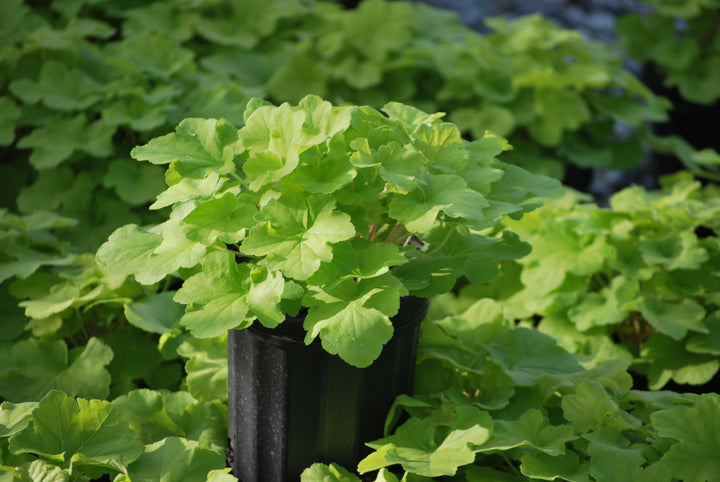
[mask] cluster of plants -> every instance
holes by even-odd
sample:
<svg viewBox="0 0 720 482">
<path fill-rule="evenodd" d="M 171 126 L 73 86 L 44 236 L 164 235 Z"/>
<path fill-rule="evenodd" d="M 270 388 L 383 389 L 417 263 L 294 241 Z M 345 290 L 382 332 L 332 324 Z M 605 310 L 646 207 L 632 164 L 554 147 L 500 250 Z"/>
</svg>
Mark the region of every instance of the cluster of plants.
<svg viewBox="0 0 720 482">
<path fill-rule="evenodd" d="M 467 482 L 561 480 L 582 482 L 624 480 L 642 481 L 713 480 L 720 465 L 716 427 L 720 416 L 719 394 L 685 395 L 673 392 L 634 390 L 625 360 L 606 359 L 583 366 L 577 358 L 559 346 L 554 338 L 528 327 L 520 327 L 503 315 L 503 306 L 489 299 L 483 299 L 449 317 L 432 316 L 425 322 L 420 347 L 415 395 L 398 397 L 387 419 L 388 436 L 367 444 L 374 450 L 357 465 L 358 473 L 335 464 L 316 464 L 305 471 L 303 480 L 360 481 L 359 475 L 377 472 L 376 481 L 448 480 Z"/>
<path fill-rule="evenodd" d="M 718 153 L 650 133 L 646 123 L 664 120 L 670 106 L 623 67 L 621 54 L 538 16 L 487 20 L 490 32 L 482 35 L 463 26 L 453 14 L 415 3 L 367 0 L 351 11 L 331 2 L 292 0 L 181 0 L 149 2 L 114 0 L 0 1 L 0 157 L 0 293 L 0 481 L 93 480 L 236 480 L 225 467 L 227 435 L 227 329 L 259 323 L 276 327 L 287 313 L 307 312 L 307 334 L 354 365 L 369 365 L 392 333 L 388 320 L 405 294 L 434 298 L 423 328 L 415 393 L 399 399 L 389 416 L 386 437 L 370 444 L 375 451 L 359 464 L 359 473 L 382 480 L 446 477 L 452 480 L 618 480 L 630 472 L 638 480 L 710 480 L 720 467 L 716 451 L 720 398 L 633 390 L 631 380 L 657 391 L 670 383 L 704 385 L 719 371 L 718 189 L 683 173 L 666 179 L 660 192 L 631 188 L 614 196 L 605 210 L 566 190 L 542 207 L 540 199 L 557 191 L 557 182 L 536 173 L 562 178 L 566 166 L 613 168 L 635 166 L 650 149 L 676 154 L 693 171 L 711 177 Z M 632 16 L 619 25 L 628 52 L 669 70 L 668 81 L 700 103 L 717 100 L 717 89 L 707 80 L 717 68 L 716 7 L 712 0 L 652 1 L 659 14 L 683 18 L 683 22 Z M 318 464 L 307 470 L 303 480 L 357 480 L 355 468 Z M 631 34 L 648 27 L 653 44 L 635 44 Z M 653 34 L 672 25 L 681 46 Z M 364 342 L 362 351 L 345 336 L 350 331 Z"/>
<path fill-rule="evenodd" d="M 625 359 L 651 389 L 661 389 L 671 380 L 678 384 L 702 385 L 711 381 L 718 373 L 720 348 L 717 342 L 720 279 L 717 274 L 720 252 L 717 238 L 720 227 L 720 191 L 715 184 L 703 185 L 686 171 L 661 179 L 662 189 L 650 191 L 635 185 L 612 196 L 608 209 L 586 202 L 581 194 L 567 191 L 538 210 L 517 221 L 509 221 L 506 226 L 532 245 L 532 252 L 522 259 L 505 262 L 501 276 L 485 285 L 467 286 L 461 289 L 457 303 L 469 303 L 478 298 L 492 298 L 502 305 L 506 316 L 555 336 L 568 350 L 588 359 L 614 357 Z"/>
<path fill-rule="evenodd" d="M 628 14 L 618 20 L 617 25 L 622 47 L 632 58 L 646 65 L 660 75 L 665 86 L 677 88 L 683 98 L 698 104 L 713 104 L 720 98 L 720 87 L 715 80 L 720 74 L 720 38 L 717 27 L 720 17 L 720 3 L 715 0 L 695 1 L 641 0 L 651 8 L 650 12 Z"/>
</svg>

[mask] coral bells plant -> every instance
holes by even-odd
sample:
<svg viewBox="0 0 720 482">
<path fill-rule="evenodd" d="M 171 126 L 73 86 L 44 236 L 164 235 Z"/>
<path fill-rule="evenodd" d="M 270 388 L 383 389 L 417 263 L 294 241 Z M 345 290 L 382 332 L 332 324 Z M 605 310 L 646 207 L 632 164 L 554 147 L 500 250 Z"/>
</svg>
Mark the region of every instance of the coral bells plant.
<svg viewBox="0 0 720 482">
<path fill-rule="evenodd" d="M 509 147 L 503 139 L 489 133 L 474 142 L 464 141 L 455 125 L 441 121 L 443 113 L 429 114 L 399 103 L 389 103 L 380 111 L 364 106 L 336 107 L 316 96 L 307 96 L 296 105 L 273 106 L 258 98 L 249 101 L 244 115 L 245 125 L 239 129 L 224 120 L 191 118 L 183 120 L 173 133 L 156 138 L 132 151 L 134 159 L 167 165 L 167 187 L 150 209 L 170 208 L 167 221 L 152 227 L 127 225 L 116 230 L 96 254 L 101 265 L 119 274 L 132 275 L 142 284 L 155 284 L 169 276 L 183 280 L 173 299 L 187 307 L 180 323 L 197 337 L 209 337 L 257 323 L 273 329 L 289 316 L 303 315 L 307 344 L 319 337 L 325 350 L 360 368 L 371 364 L 394 333 L 390 319 L 398 310 L 401 296 L 428 297 L 451 290 L 461 276 L 474 283 L 486 282 L 496 276 L 500 260 L 522 258 L 531 248 L 510 231 L 498 236 L 496 228 L 505 215 L 516 217 L 540 205 L 540 198 L 557 190 L 558 182 L 500 162 L 494 157 Z"/>
</svg>

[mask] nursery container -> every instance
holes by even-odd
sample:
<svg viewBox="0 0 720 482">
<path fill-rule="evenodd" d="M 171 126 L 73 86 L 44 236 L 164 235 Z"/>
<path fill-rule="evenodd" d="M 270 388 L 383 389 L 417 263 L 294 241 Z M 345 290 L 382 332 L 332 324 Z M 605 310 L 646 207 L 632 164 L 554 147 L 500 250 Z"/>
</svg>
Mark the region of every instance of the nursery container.
<svg viewBox="0 0 720 482">
<path fill-rule="evenodd" d="M 289 317 L 277 328 L 269 330 L 257 322 L 245 330 L 229 330 L 229 461 L 233 474 L 243 482 L 297 480 L 304 469 L 316 462 L 336 462 L 352 470 L 369 451 L 363 443 L 382 437 L 385 417 L 396 396 L 411 391 L 420 324 L 428 309 L 428 300 L 407 296 L 401 299 L 400 310 L 392 319 L 395 332 L 393 337 L 385 346 L 379 358 L 366 368 L 353 367 L 338 357 L 324 351 L 318 339 L 308 346 L 304 344 L 303 317 Z"/>
</svg>

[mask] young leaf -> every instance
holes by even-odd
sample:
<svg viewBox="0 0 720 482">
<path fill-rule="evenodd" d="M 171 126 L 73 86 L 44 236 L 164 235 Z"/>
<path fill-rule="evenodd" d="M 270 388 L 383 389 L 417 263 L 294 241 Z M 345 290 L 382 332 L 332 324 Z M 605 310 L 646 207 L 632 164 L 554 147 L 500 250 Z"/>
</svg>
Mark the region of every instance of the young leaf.
<svg viewBox="0 0 720 482">
<path fill-rule="evenodd" d="M 310 308 L 303 325 L 308 332 L 304 343 L 308 344 L 319 335 L 323 348 L 331 354 L 337 354 L 344 360 L 353 366 L 366 367 L 380 355 L 383 345 L 389 341 L 393 333 L 393 328 L 389 318 L 397 313 L 402 286 L 389 273 L 381 276 L 355 282 L 351 278 L 325 291 L 318 290 L 310 293 L 304 301 Z"/>
<path fill-rule="evenodd" d="M 244 236 L 245 230 L 250 226 L 254 225 L 253 217 L 257 210 L 254 204 L 245 199 L 239 200 L 231 193 L 225 193 L 223 196 L 203 203 L 198 206 L 183 219 L 185 232 L 189 239 L 208 244 L 212 244 L 218 239 L 225 243 L 232 244 L 238 243 Z"/>
<path fill-rule="evenodd" d="M 173 167 L 185 177 L 197 179 L 204 179 L 211 171 L 220 174 L 227 174 L 235 169 L 234 158 L 240 151 L 237 130 L 228 122 L 224 120 L 189 118 L 183 120 L 177 127 L 175 133 L 152 139 L 148 144 L 134 148 L 131 152 L 132 157 L 138 160 L 148 161 L 154 164 L 164 164 L 173 163 Z"/>
<path fill-rule="evenodd" d="M 299 160 L 299 154 L 303 149 L 303 140 L 302 127 L 305 121 L 306 115 L 304 111 L 295 110 L 286 103 L 278 107 L 262 106 L 255 110 L 246 120 L 246 125 L 238 132 L 243 145 L 249 151 L 249 158 L 242 168 L 250 181 L 250 188 L 255 191 L 268 182 L 277 180 L 287 175 L 297 167 Z"/>
<path fill-rule="evenodd" d="M 299 280 L 306 280 L 315 273 L 323 261 L 328 262 L 332 260 L 332 244 L 349 239 L 356 233 L 348 215 L 335 209 L 334 202 L 330 200 L 312 201 L 309 204 L 282 197 L 271 201 L 261 209 L 260 215 L 264 222 L 251 230 L 241 247 L 241 251 L 250 255 L 267 256 L 266 261 L 269 269 L 280 269 L 285 276 Z"/>
<path fill-rule="evenodd" d="M 447 174 L 443 175 L 429 176 L 419 179 L 420 188 L 405 196 L 394 196 L 389 205 L 389 215 L 394 219 L 401 220 L 409 231 L 415 233 L 424 233 L 430 230 L 435 224 L 436 219 L 441 211 L 451 217 L 463 218 L 471 222 L 469 226 L 482 223 L 484 219 L 482 208 L 489 206 L 488 201 L 479 193 L 468 188 L 464 179 L 459 176 Z"/>
<path fill-rule="evenodd" d="M 256 317 L 265 325 L 273 327 L 285 319 L 278 306 L 284 291 L 284 279 L 279 272 L 265 272 L 264 279 L 251 280 L 252 267 L 246 264 L 237 264 L 234 255 L 228 252 L 215 252 L 206 256 L 201 271 L 187 279 L 174 298 L 177 302 L 192 306 L 180 320 L 196 337 L 211 337 L 219 335 L 232 328 L 244 328 L 250 325 Z M 264 271 L 260 268 L 255 268 L 258 278 Z"/>
</svg>

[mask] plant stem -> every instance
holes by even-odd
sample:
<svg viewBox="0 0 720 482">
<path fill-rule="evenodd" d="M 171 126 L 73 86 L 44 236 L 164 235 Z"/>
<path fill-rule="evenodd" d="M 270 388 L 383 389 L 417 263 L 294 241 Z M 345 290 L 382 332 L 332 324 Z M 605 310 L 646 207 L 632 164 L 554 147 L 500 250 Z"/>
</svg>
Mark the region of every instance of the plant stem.
<svg viewBox="0 0 720 482">
<path fill-rule="evenodd" d="M 373 241 L 377 230 L 377 223 L 369 226 L 368 238 L 366 238 L 370 241 Z"/>
<path fill-rule="evenodd" d="M 395 238 L 397 231 L 402 225 L 403 224 L 399 221 L 398 220 L 391 230 L 385 241 L 386 243 L 393 244 L 395 243 Z"/>
</svg>

